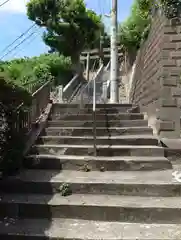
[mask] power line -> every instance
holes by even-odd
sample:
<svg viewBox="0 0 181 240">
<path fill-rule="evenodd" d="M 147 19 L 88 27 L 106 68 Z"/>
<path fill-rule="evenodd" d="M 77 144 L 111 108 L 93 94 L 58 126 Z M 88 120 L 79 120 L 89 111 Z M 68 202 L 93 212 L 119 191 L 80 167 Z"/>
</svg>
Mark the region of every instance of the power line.
<svg viewBox="0 0 181 240">
<path fill-rule="evenodd" d="M 39 36 L 41 36 L 39 35 L 43 33 L 39 31 L 36 35 L 31 35 L 31 36 L 28 38 L 32 40 L 30 41 L 28 41 L 26 45 L 28 44 L 28 46 L 33 43 L 34 40 Z M 21 52 L 22 48 L 20 48 L 20 49 L 11 55 L 11 57 L 13 57 L 19 53 L 20 50 Z M 34 36 L 32 39 L 30 38 L 33 36 Z"/>
<path fill-rule="evenodd" d="M 34 32 L 30 34 L 17 45 L 12 49 L 2 56 L 0 59 L 1 60 L 6 56 L 16 49 L 27 40 L 36 33 Z"/>
<path fill-rule="evenodd" d="M 11 0 L 7 0 L 1 4 L 0 3 L 0 7 L 1 7 L 10 1 Z"/>
<path fill-rule="evenodd" d="M 1 51 L 0 55 L 4 54 L 2 53 L 4 52 L 9 48 L 17 41 L 29 32 L 36 24 L 35 23 L 33 24 L 23 33 L 15 39 L 12 43 L 7 46 Z"/>
</svg>

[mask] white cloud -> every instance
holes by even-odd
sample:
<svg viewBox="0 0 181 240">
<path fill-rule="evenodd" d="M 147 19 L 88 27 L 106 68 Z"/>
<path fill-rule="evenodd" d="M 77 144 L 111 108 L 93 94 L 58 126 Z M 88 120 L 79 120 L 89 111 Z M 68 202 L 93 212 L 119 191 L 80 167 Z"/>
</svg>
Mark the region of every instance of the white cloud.
<svg viewBox="0 0 181 240">
<path fill-rule="evenodd" d="M 8 2 L 0 8 L 0 11 L 12 12 L 17 13 L 25 13 L 26 11 L 26 3 L 29 1 L 27 0 L 11 0 Z"/>
</svg>

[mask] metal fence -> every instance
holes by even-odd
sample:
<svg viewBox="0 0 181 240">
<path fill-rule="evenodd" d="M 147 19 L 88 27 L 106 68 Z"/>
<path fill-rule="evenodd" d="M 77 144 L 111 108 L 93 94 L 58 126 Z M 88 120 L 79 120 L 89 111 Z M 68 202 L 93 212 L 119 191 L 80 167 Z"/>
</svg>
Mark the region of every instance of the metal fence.
<svg viewBox="0 0 181 240">
<path fill-rule="evenodd" d="M 23 103 L 13 112 L 14 126 L 16 130 L 16 132 L 23 134 L 27 134 L 31 131 L 33 126 L 37 121 L 41 115 L 44 111 L 50 101 L 51 82 L 48 82 L 43 85 L 35 92 L 32 95 L 32 104 L 28 107 L 23 104 Z"/>
</svg>

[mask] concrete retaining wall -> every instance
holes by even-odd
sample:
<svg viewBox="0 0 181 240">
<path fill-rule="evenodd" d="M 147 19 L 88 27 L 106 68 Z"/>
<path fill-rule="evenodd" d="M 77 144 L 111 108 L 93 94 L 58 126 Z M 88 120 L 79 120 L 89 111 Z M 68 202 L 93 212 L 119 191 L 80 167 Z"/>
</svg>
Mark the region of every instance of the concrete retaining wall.
<svg viewBox="0 0 181 240">
<path fill-rule="evenodd" d="M 148 118 L 150 126 L 154 128 L 154 133 L 160 137 L 173 138 L 180 138 L 180 109 L 178 100 L 180 96 L 181 55 L 181 20 L 167 20 L 158 10 L 152 20 L 152 25 L 150 33 L 146 42 L 144 42 L 137 55 L 135 63 L 135 70 L 131 85 L 129 92 L 129 102 L 140 105 L 141 109 L 145 112 L 145 116 Z"/>
</svg>

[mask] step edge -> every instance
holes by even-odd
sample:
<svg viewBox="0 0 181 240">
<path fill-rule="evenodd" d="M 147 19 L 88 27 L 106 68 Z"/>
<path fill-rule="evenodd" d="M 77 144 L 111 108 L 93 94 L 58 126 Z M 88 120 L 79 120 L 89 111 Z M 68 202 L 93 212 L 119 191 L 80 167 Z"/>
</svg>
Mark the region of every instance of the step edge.
<svg viewBox="0 0 181 240">
<path fill-rule="evenodd" d="M 158 140 L 158 138 L 152 135 L 136 135 L 132 134 L 134 135 L 128 135 L 112 136 L 96 136 L 96 139 L 101 140 L 121 140 L 138 140 L 136 139 L 143 140 Z M 77 138 L 81 139 L 90 140 L 94 140 L 93 136 L 81 136 L 63 135 L 58 136 L 54 135 L 48 135 L 44 136 L 40 136 L 39 139 L 48 139 L 52 138 L 57 139 L 77 139 Z"/>
<path fill-rule="evenodd" d="M 151 145 L 105 145 L 101 144 L 103 145 L 96 145 L 96 148 L 102 149 L 106 148 L 107 149 L 138 149 L 148 149 L 146 148 L 152 149 L 163 150 L 164 152 L 164 148 L 159 146 Z M 45 148 L 77 148 L 90 148 L 88 149 L 94 148 L 93 144 L 87 145 L 82 145 L 66 144 L 35 144 L 34 147 Z"/>
<path fill-rule="evenodd" d="M 6 229 L 3 233 L 0 228 L 0 236 L 7 234 L 11 236 L 16 235 L 18 240 L 18 236 L 27 237 L 27 236 L 32 237 L 40 237 L 44 238 L 46 237 L 50 237 L 50 239 L 56 239 L 61 238 L 69 240 L 90 240 L 97 239 L 108 240 L 112 240 L 129 239 L 128 238 L 133 240 L 133 238 L 129 236 L 129 232 L 133 232 L 136 228 L 139 233 L 146 228 L 146 232 L 140 234 L 144 236 L 135 237 L 135 239 L 146 240 L 150 240 L 149 232 L 151 233 L 152 239 L 156 239 L 158 232 L 154 230 L 161 229 L 165 237 L 166 237 L 168 233 L 168 239 L 175 240 L 176 238 L 175 234 L 173 235 L 169 232 L 177 232 L 181 228 L 181 224 L 170 224 L 166 223 L 164 224 L 154 223 L 150 224 L 140 223 L 115 222 L 95 221 L 90 220 L 74 219 L 58 218 L 60 219 L 53 218 L 50 220 L 38 219 L 34 220 L 30 219 L 20 219 L 16 220 L 15 225 L 15 229 L 10 229 L 12 225 L 8 226 L 5 226 L 6 222 L 1 224 L 2 228 Z M 63 235 L 62 230 L 66 229 L 70 229 L 75 225 L 77 229 L 76 233 L 77 237 L 71 235 L 71 230 L 67 236 L 67 230 Z M 33 232 L 37 225 L 45 225 L 45 227 L 46 233 L 41 230 Z M 107 233 L 105 238 L 99 228 L 106 230 L 107 228 L 112 234 L 107 237 Z M 82 228 L 86 230 L 86 234 L 77 235 L 77 233 L 82 232 Z M 56 230 L 52 231 L 52 227 L 57 226 L 60 231 Z M 92 227 L 93 225 L 93 231 L 90 230 L 91 236 L 88 230 Z M 128 226 L 130 231 L 123 230 Z M 114 236 L 118 229 L 119 234 Z M 46 226 L 52 226 L 48 230 Z M 19 231 L 19 226 L 21 230 L 23 225 L 23 230 Z M 96 236 L 93 235 L 93 232 L 96 233 Z M 180 237 L 180 231 L 177 236 Z M 61 227 L 63 222 L 64 226 L 65 227 Z M 124 237 L 123 236 L 124 231 L 125 232 Z M 31 229 L 31 232 L 28 230 Z"/>
<path fill-rule="evenodd" d="M 60 206 L 68 205 L 73 206 L 84 206 L 88 207 L 90 206 L 95 207 L 93 206 L 108 207 L 106 208 L 112 207 L 118 208 L 141 209 L 149 208 L 154 209 L 158 208 L 169 209 L 181 209 L 180 200 L 181 202 L 181 196 L 177 197 L 161 197 L 155 196 L 157 197 L 135 196 L 131 196 L 109 195 L 103 194 L 105 195 L 91 194 L 74 194 L 69 196 L 63 197 L 58 193 L 54 194 L 29 194 L 28 196 L 24 194 L 3 194 L 3 198 L 1 198 L 0 205 L 3 204 L 25 204 L 30 205 L 28 204 L 37 205 Z M 159 198 L 161 204 L 155 205 Z M 118 200 L 119 199 L 120 201 L 119 203 L 115 204 L 114 200 Z M 109 197 L 110 203 L 104 201 Z M 96 200 L 98 201 L 93 203 L 92 199 Z M 167 204 L 164 204 L 164 201 L 167 201 Z M 177 202 L 177 206 L 175 206 L 175 202 Z M 133 197 L 135 202 L 134 206 Z M 125 202 L 120 202 L 121 200 Z M 175 200 L 173 203 L 173 199 Z M 76 198 L 76 200 L 73 199 Z"/>
<path fill-rule="evenodd" d="M 151 129 L 152 131 L 152 128 L 148 126 L 134 126 L 130 127 L 132 126 L 128 127 L 130 126 L 126 127 L 127 126 L 123 127 L 97 127 L 96 125 L 96 129 L 99 130 L 99 129 L 102 130 L 107 129 L 105 130 L 110 129 L 123 130 L 136 129 L 140 129 L 140 130 L 144 129 L 148 130 L 146 129 Z M 87 130 L 92 129 L 90 130 L 94 129 L 92 127 L 88 127 L 80 126 L 81 127 L 73 126 L 69 126 L 71 127 L 65 126 L 60 127 L 56 126 L 58 127 L 46 127 L 46 130 L 57 129 L 89 129 Z"/>
<path fill-rule="evenodd" d="M 84 156 L 80 155 L 81 156 L 75 155 L 59 155 L 45 154 L 41 154 L 37 155 L 35 154 L 31 154 L 25 157 L 28 158 L 44 158 L 44 157 L 57 159 L 62 160 L 60 159 L 73 160 L 75 157 L 77 161 L 78 160 L 87 160 L 104 161 L 124 161 L 143 160 L 156 160 L 154 161 L 161 160 L 168 160 L 166 157 L 162 156 L 127 156 L 118 156 L 112 157 L 100 156 L 96 157 L 87 155 L 88 156 Z"/>
</svg>

